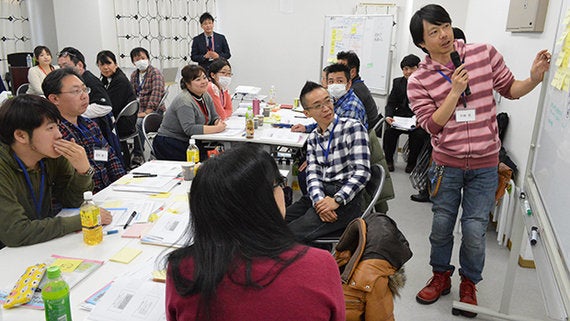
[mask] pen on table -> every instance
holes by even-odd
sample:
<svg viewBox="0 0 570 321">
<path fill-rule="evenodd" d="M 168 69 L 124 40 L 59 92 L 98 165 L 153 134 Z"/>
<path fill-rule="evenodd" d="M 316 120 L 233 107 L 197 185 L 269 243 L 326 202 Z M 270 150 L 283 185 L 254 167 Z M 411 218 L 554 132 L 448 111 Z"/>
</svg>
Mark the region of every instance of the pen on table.
<svg viewBox="0 0 570 321">
<path fill-rule="evenodd" d="M 305 119 L 308 117 L 305 116 L 295 115 L 294 118 L 301 118 Z"/>
<path fill-rule="evenodd" d="M 138 213 L 135 211 L 133 211 L 132 214 L 131 214 L 123 228 L 124 229 L 126 229 L 136 215 Z"/>
<path fill-rule="evenodd" d="M 112 230 L 109 230 L 104 232 L 105 235 L 110 235 L 119 233 L 118 232 L 118 230 L 116 229 Z"/>
<path fill-rule="evenodd" d="M 157 174 L 148 173 L 144 173 L 134 172 L 131 174 L 135 177 L 157 177 Z"/>
</svg>

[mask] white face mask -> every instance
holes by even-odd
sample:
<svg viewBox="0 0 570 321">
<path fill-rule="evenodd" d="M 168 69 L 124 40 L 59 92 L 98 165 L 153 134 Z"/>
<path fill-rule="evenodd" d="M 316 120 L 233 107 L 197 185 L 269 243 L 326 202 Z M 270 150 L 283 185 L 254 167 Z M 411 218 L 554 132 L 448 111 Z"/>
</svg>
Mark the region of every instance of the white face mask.
<svg viewBox="0 0 570 321">
<path fill-rule="evenodd" d="M 140 71 L 143 71 L 147 69 L 149 65 L 149 60 L 145 59 L 141 59 L 143 60 L 139 60 L 134 63 L 136 68 Z"/>
<path fill-rule="evenodd" d="M 346 84 L 329 84 L 327 89 L 329 93 L 333 98 L 338 99 L 343 96 L 347 92 L 346 88 Z"/>
<path fill-rule="evenodd" d="M 225 90 L 227 90 L 230 84 L 232 79 L 231 77 L 223 76 L 219 76 L 218 82 L 221 87 Z"/>
</svg>

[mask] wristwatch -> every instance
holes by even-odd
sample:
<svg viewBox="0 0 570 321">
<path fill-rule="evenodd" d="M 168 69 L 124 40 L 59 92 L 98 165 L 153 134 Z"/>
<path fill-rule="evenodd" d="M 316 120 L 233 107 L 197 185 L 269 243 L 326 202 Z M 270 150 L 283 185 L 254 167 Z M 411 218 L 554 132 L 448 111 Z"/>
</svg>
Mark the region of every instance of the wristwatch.
<svg viewBox="0 0 570 321">
<path fill-rule="evenodd" d="M 337 195 L 335 195 L 334 198 L 335 202 L 340 205 L 342 206 L 345 205 L 345 201 L 341 196 Z"/>
<path fill-rule="evenodd" d="M 83 174 L 81 174 L 87 176 L 91 176 L 93 175 L 95 171 L 94 171 L 93 167 L 89 167 L 89 169 Z"/>
</svg>

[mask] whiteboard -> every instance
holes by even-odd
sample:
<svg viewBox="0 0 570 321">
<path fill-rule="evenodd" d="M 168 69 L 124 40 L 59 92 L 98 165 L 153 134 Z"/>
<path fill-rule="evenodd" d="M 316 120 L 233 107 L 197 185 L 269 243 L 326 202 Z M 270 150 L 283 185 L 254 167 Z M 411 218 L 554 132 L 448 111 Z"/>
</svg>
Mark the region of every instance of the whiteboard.
<svg viewBox="0 0 570 321">
<path fill-rule="evenodd" d="M 391 54 L 390 50 L 393 25 L 393 15 L 339 15 L 337 16 L 325 16 L 324 47 L 322 61 L 322 66 L 324 67 L 336 62 L 336 54 L 341 51 L 347 51 L 352 50 L 357 54 L 360 60 L 360 75 L 365 83 L 372 93 L 380 94 L 384 95 L 388 93 L 388 89 L 390 76 L 390 68 Z"/>
<path fill-rule="evenodd" d="M 570 17 L 570 13 L 567 1 L 562 1 L 556 39 L 552 52 L 551 67 L 543 83 L 537 118 L 535 124 L 524 186 L 533 210 L 533 218 L 537 223 L 540 230 L 540 239 L 544 241 L 544 246 L 547 253 L 548 265 L 553 271 L 566 311 L 570 311 L 570 156 Z M 540 264 L 545 262 L 537 262 L 537 270 Z"/>
</svg>

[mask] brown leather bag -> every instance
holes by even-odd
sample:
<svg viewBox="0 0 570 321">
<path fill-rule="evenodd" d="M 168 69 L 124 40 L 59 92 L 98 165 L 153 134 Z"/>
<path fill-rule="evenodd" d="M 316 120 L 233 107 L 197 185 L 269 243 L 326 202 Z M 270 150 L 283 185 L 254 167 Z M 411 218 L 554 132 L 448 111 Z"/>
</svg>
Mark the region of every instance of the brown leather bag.
<svg viewBox="0 0 570 321">
<path fill-rule="evenodd" d="M 495 201 L 497 202 L 502 198 L 509 183 L 512 177 L 512 169 L 504 163 L 500 162 L 498 168 L 498 184 L 495 196 Z"/>
</svg>

